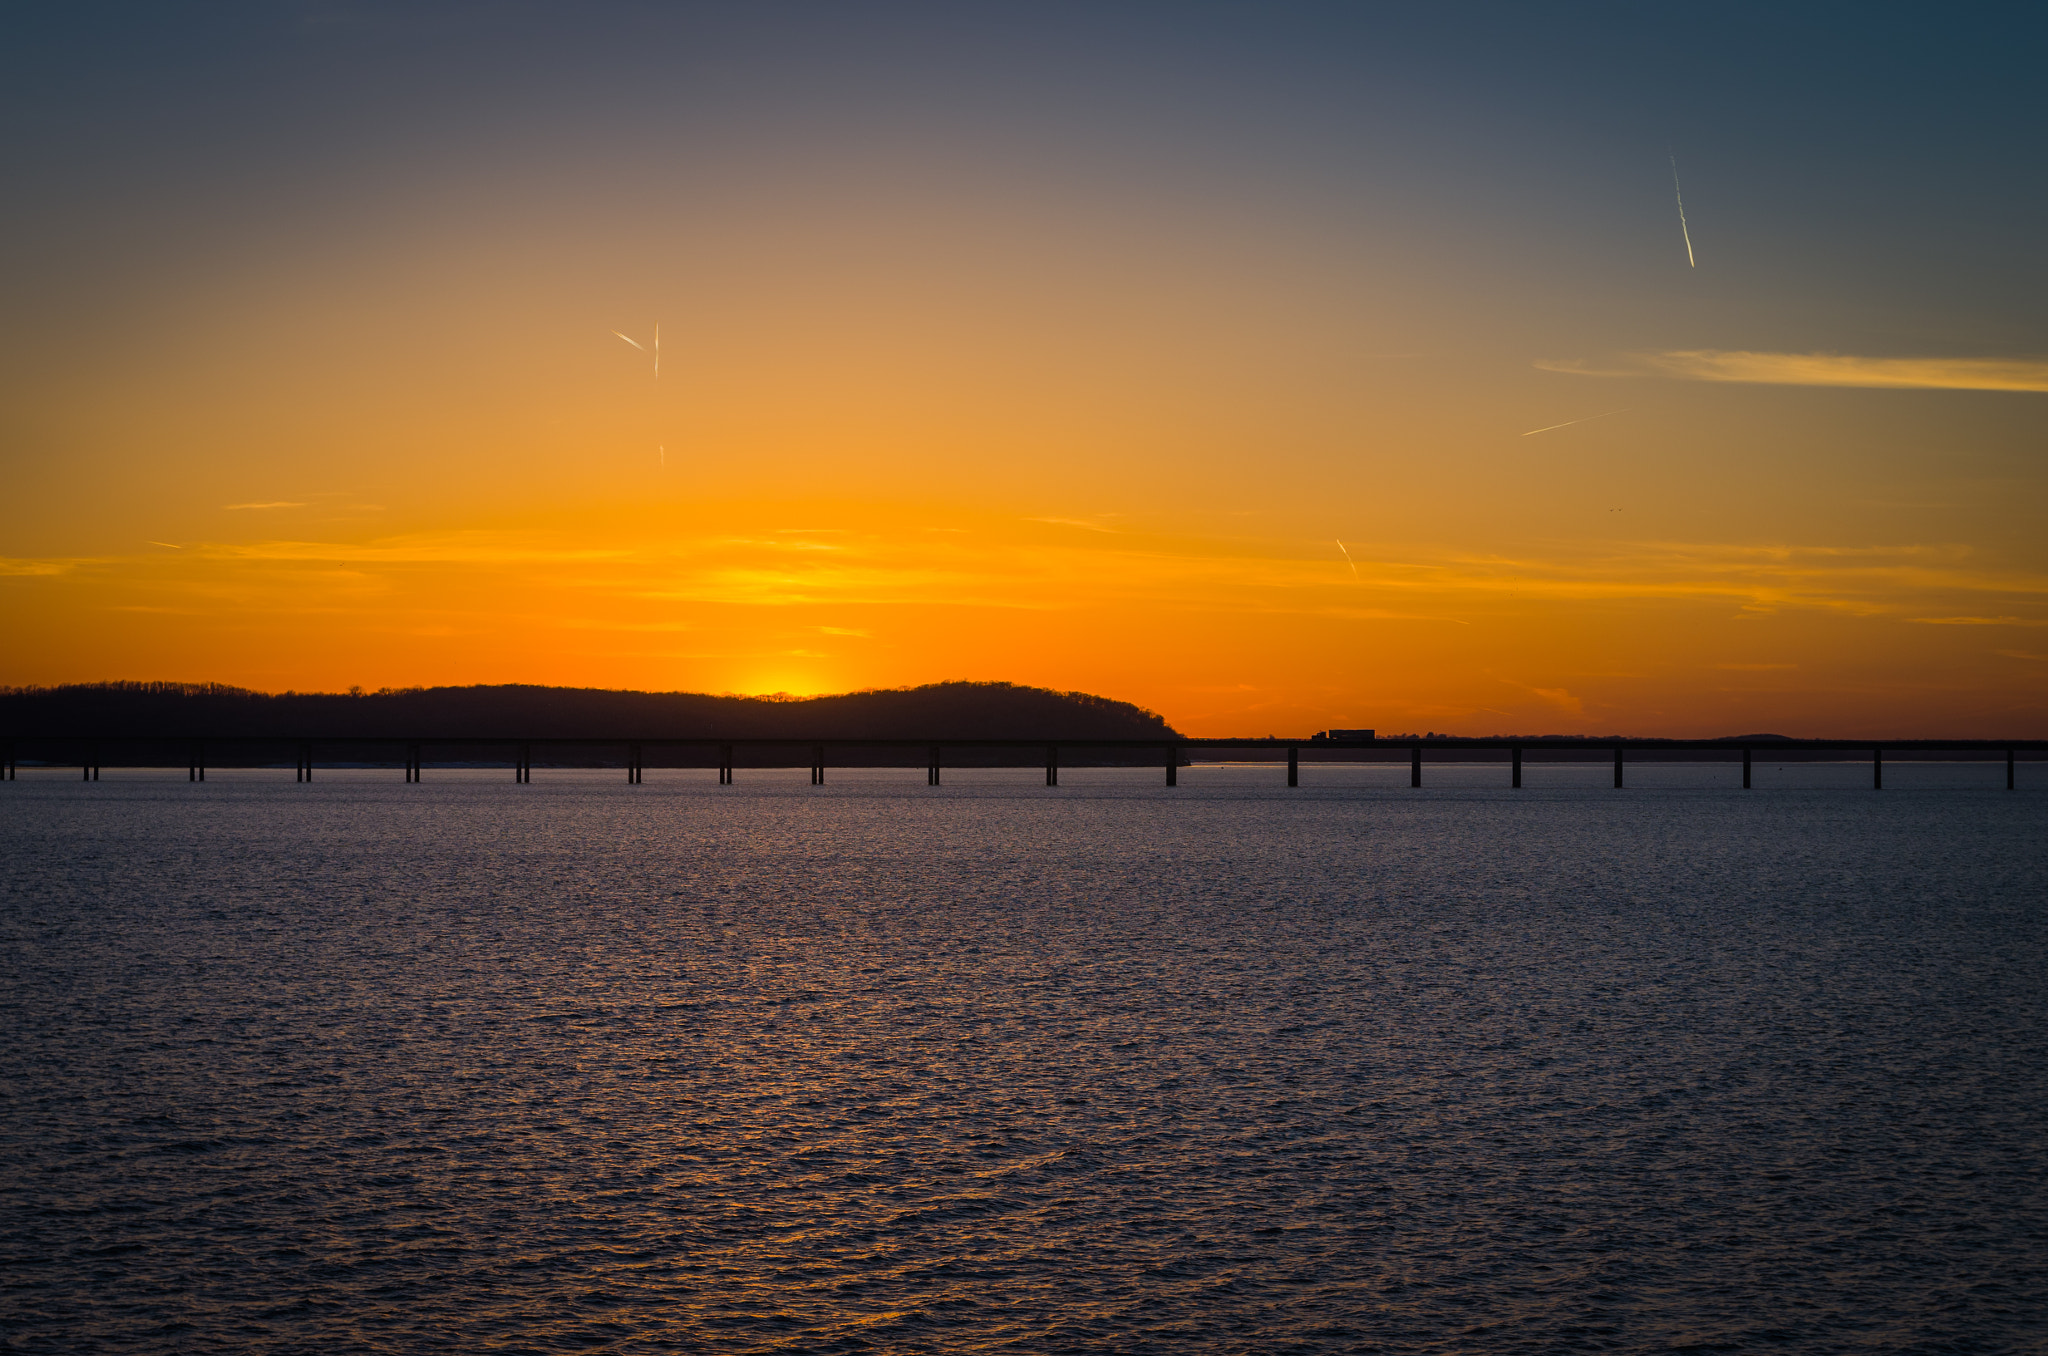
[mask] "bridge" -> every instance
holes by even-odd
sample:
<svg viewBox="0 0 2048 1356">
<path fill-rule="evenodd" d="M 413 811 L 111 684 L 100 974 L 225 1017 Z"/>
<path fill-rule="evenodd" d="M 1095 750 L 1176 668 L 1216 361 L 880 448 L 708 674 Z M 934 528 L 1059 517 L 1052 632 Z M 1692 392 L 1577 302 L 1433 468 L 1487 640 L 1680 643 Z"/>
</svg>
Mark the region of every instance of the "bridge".
<svg viewBox="0 0 2048 1356">
<path fill-rule="evenodd" d="M 1310 750 L 1318 761 L 1379 761 L 1408 752 L 1411 787 L 1422 787 L 1426 753 L 1479 750 L 1504 751 L 1510 787 L 1520 788 L 1525 751 L 1611 751 L 1614 788 L 1624 788 L 1627 754 L 1711 753 L 1741 764 L 1742 788 L 1751 789 L 1753 754 L 1849 753 L 1869 755 L 1874 789 L 1882 789 L 1886 752 L 1968 754 L 1990 763 L 2004 757 L 2007 790 L 2014 789 L 2017 754 L 2048 752 L 2048 740 L 1930 740 L 1559 738 L 1429 736 L 1421 739 L 1237 738 L 1091 739 L 867 738 L 677 736 L 633 737 L 416 736 L 72 736 L 0 737 L 0 776 L 12 782 L 23 755 L 36 765 L 80 768 L 82 781 L 99 781 L 104 748 L 117 751 L 116 766 L 187 767 L 189 782 L 204 782 L 210 754 L 276 757 L 281 750 L 293 751 L 297 782 L 311 782 L 318 757 L 358 766 L 373 759 L 401 759 L 406 783 L 422 782 L 431 752 L 445 762 L 506 761 L 519 784 L 531 782 L 536 749 L 547 755 L 622 758 L 628 783 L 641 784 L 648 750 L 703 751 L 716 758 L 719 785 L 733 785 L 741 751 L 752 755 L 751 766 L 803 766 L 807 755 L 812 785 L 823 785 L 832 754 L 840 755 L 840 766 L 861 766 L 846 755 L 925 752 L 928 785 L 941 786 L 946 751 L 1009 752 L 1043 750 L 1046 786 L 1057 786 L 1062 751 L 1100 756 L 1150 754 L 1163 769 L 1166 786 L 1175 786 L 1186 755 L 1194 750 L 1224 750 L 1286 756 L 1286 785 L 1298 786 L 1302 750 Z M 1382 755 L 1381 759 L 1323 757 L 1331 752 Z"/>
</svg>

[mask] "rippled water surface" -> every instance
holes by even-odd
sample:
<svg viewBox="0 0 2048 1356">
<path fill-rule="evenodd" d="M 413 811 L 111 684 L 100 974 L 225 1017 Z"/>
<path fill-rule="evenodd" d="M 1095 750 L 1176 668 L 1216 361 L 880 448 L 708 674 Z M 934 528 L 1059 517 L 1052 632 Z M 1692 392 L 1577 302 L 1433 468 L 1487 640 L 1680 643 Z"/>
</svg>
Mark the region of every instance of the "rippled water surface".
<svg viewBox="0 0 2048 1356">
<path fill-rule="evenodd" d="M 0 1330 L 9 1351 L 366 1351 L 2041 1351 L 2048 1322 L 2048 789 L 2030 766 L 2009 794 L 1999 766 L 1893 766 L 1876 794 L 1863 767 L 1759 767 L 1759 790 L 1734 790 L 1727 768 L 1641 768 L 1615 793 L 1603 768 L 1538 768 L 1512 793 L 1498 767 L 1450 768 L 1411 792 L 1404 768 L 1310 769 L 1291 793 L 1272 769 L 1192 768 L 1171 791 L 1150 771 L 960 773 L 931 790 L 918 772 L 784 773 L 651 772 L 640 787 L 615 772 L 438 772 L 410 787 L 393 771 L 219 774 L 202 786 L 135 771 L 85 786 L 50 772 L 0 786 Z"/>
</svg>

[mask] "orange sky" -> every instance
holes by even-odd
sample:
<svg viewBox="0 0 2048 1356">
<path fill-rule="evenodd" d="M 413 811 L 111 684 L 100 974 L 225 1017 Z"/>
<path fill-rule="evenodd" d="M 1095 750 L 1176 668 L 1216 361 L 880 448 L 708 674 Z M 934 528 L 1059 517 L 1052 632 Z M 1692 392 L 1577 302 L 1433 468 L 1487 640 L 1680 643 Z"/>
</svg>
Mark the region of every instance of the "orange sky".
<svg viewBox="0 0 2048 1356">
<path fill-rule="evenodd" d="M 48 267 L 16 278 L 1 332 L 10 514 L 0 531 L 1 681 L 21 683 L 160 678 L 297 690 L 509 681 L 684 690 L 811 693 L 972 677 L 1083 689 L 1143 703 L 1196 734 L 1299 733 L 1332 725 L 1486 733 L 2048 735 L 2048 551 L 2042 531 L 2048 364 L 2017 309 L 1923 257 L 1906 283 L 1887 274 L 1881 233 L 1841 258 L 1801 222 L 1779 222 L 1738 147 L 1704 152 L 1687 197 L 1698 267 L 1677 239 L 1662 143 L 1556 150 L 1498 109 L 1388 152 L 1404 122 L 1367 107 L 1291 162 L 1289 111 L 1178 162 L 1159 143 L 1104 148 L 1032 121 L 1030 78 L 1018 106 L 965 130 L 947 124 L 952 87 L 863 119 L 836 107 L 767 116 L 733 95 L 656 108 L 675 144 L 599 122 L 514 134 L 448 113 L 424 135 L 296 160 L 289 188 L 165 183 L 116 164 L 150 219 L 98 263 L 62 207 L 50 209 Z M 1513 175 L 1514 221 L 1484 209 L 1492 173 Z M 660 322 L 663 374 L 613 330 L 649 345 Z"/>
</svg>

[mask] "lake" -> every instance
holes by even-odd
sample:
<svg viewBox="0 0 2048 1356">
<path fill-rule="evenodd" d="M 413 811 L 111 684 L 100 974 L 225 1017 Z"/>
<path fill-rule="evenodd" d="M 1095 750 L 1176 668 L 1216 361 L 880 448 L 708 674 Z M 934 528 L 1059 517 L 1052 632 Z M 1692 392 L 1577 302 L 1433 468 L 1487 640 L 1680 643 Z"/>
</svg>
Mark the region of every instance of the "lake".
<svg viewBox="0 0 2048 1356">
<path fill-rule="evenodd" d="M 1936 764 L 1889 763 L 1881 794 L 1863 764 L 1759 763 L 1753 792 L 1728 764 L 1631 764 L 1625 792 L 1602 764 L 1528 766 L 1524 791 L 1507 790 L 1505 765 L 1434 765 L 1414 792 L 1405 765 L 1304 766 L 1297 791 L 1276 767 L 1192 766 L 1170 791 L 1152 769 L 973 770 L 928 789 L 922 770 L 749 771 L 722 789 L 706 771 L 549 771 L 518 787 L 507 770 L 324 770 L 307 786 L 286 771 L 109 772 L 95 785 L 35 769 L 0 787 L 0 1159 L 1 1333 L 14 1351 L 1420 1352 L 2041 1350 L 2048 1321 L 2048 765 Z"/>
</svg>

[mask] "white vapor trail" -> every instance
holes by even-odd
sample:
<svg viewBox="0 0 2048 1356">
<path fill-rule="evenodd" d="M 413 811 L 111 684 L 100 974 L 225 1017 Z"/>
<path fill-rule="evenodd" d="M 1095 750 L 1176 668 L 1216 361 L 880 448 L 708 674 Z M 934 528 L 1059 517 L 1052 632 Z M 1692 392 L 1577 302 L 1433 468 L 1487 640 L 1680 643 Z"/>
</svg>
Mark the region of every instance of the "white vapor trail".
<svg viewBox="0 0 2048 1356">
<path fill-rule="evenodd" d="M 1674 192 L 1680 217 L 1682 233 L 1687 249 L 1689 267 L 1697 268 L 1683 207 L 1682 192 L 1680 188 L 1674 153 L 1670 157 L 1674 183 Z"/>
<path fill-rule="evenodd" d="M 1350 566 L 1355 579 L 1359 578 L 1355 563 L 1349 555 L 1348 551 L 1340 539 L 1335 539 L 1347 562 Z"/>
<path fill-rule="evenodd" d="M 1524 437 L 1606 417 L 1615 414 L 1626 412 L 1634 407 L 1622 407 L 1624 408 L 1608 411 L 1597 415 L 1585 417 L 1525 432 L 1520 436 Z"/>
<path fill-rule="evenodd" d="M 659 326 L 658 321 L 654 328 L 652 355 L 655 381 L 658 385 L 660 374 L 660 349 Z M 643 353 L 649 352 L 648 348 L 620 332 L 614 329 L 613 334 Z M 666 467 L 665 445 L 658 445 L 658 465 Z"/>
</svg>

